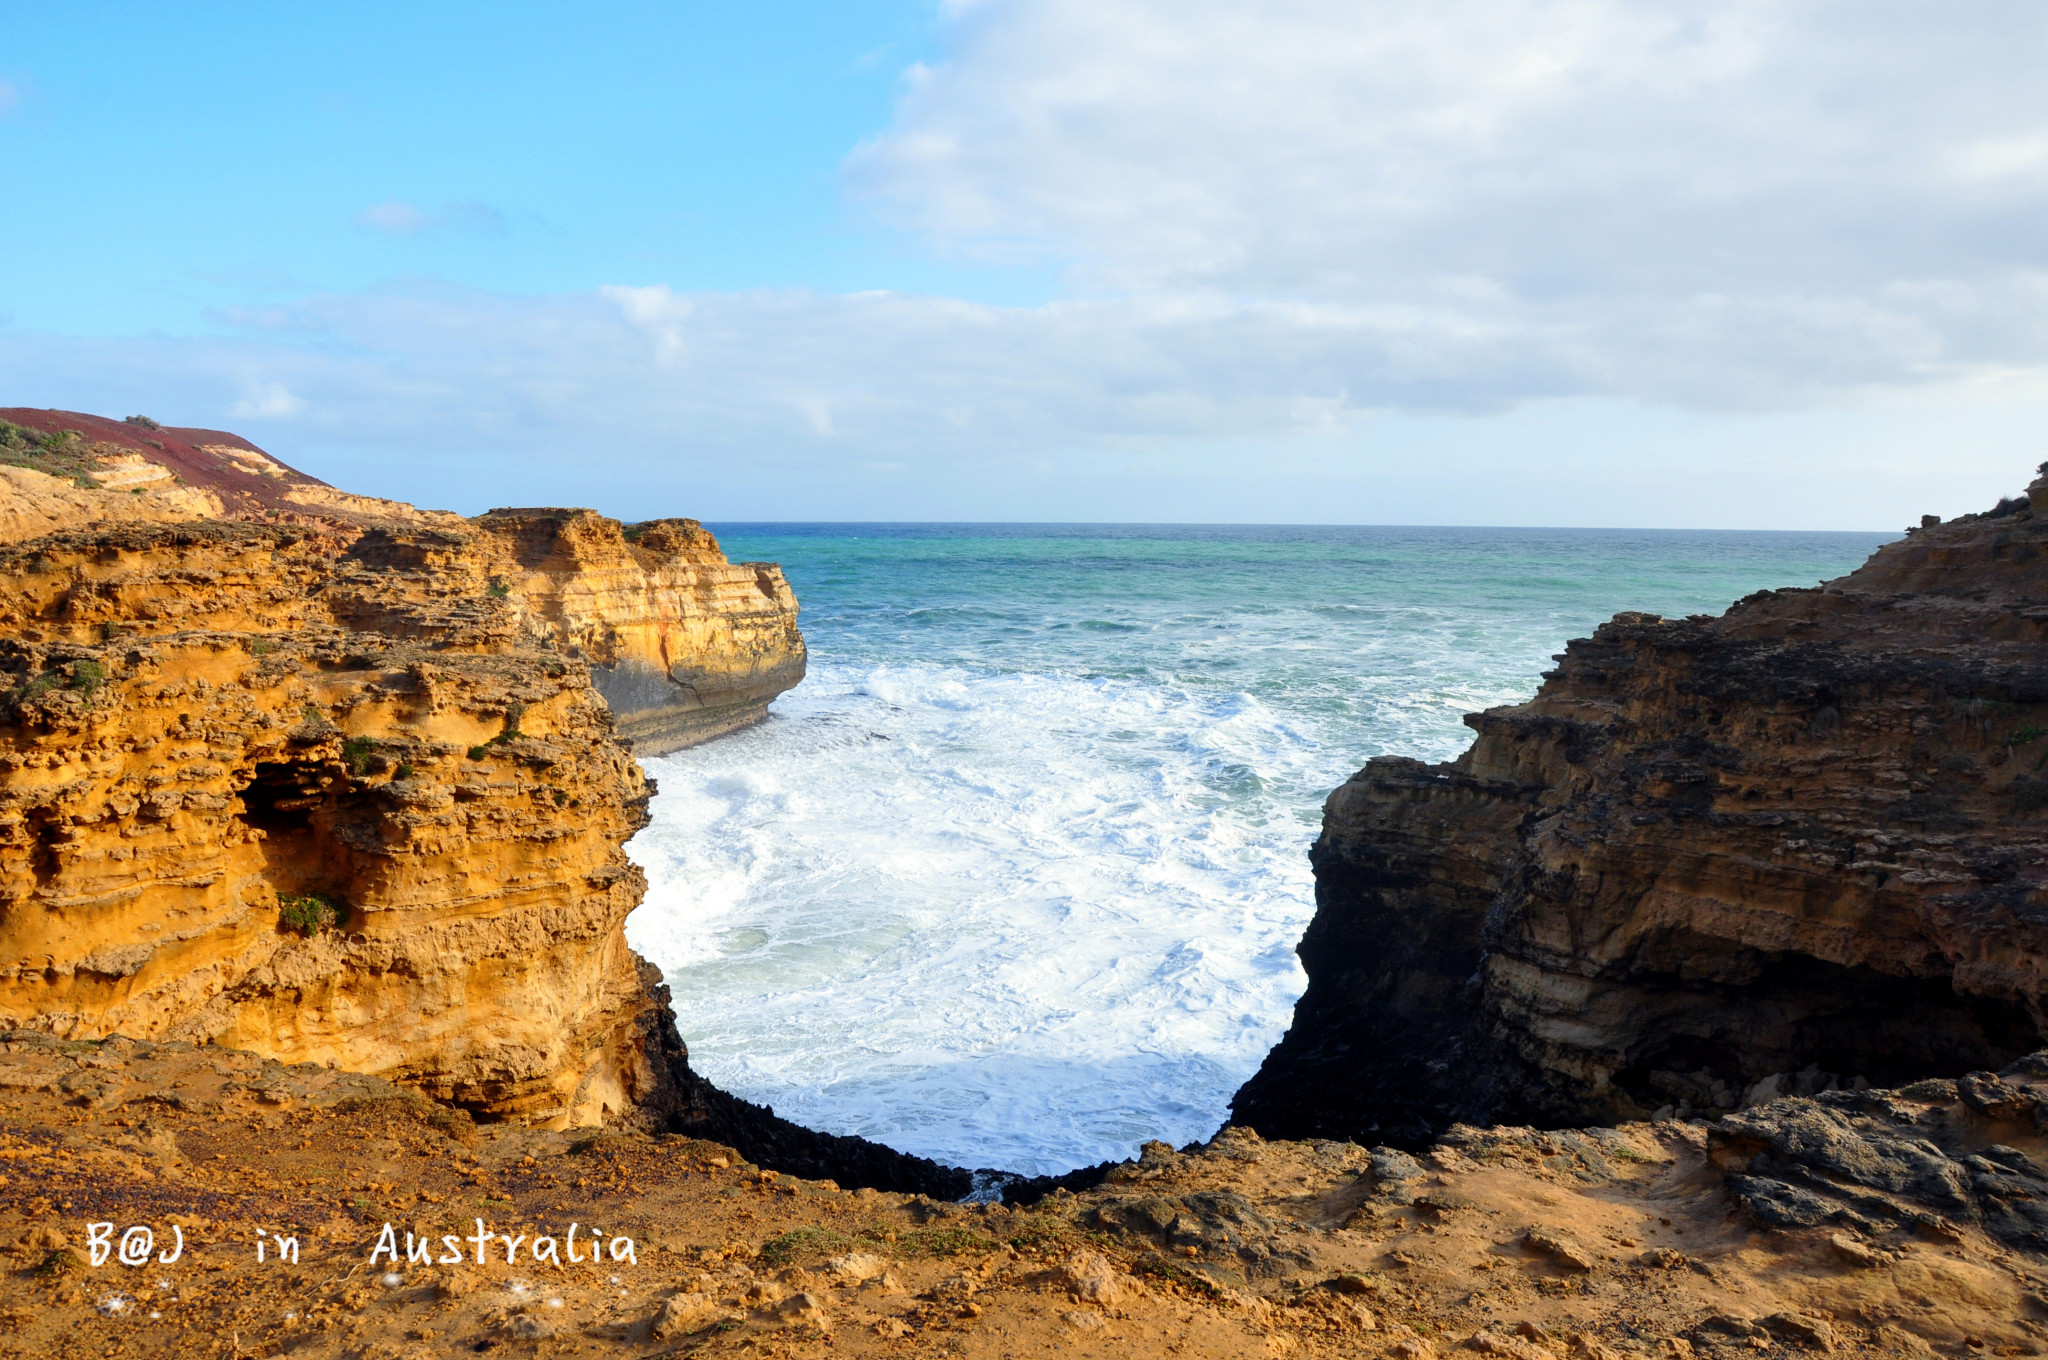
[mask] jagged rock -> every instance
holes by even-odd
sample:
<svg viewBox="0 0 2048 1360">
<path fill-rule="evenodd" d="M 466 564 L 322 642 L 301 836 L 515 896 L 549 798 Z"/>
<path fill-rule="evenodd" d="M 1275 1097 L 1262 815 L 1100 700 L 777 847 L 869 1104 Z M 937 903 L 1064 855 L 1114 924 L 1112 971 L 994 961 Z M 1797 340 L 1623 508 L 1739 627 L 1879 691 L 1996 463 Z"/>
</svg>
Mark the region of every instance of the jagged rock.
<svg viewBox="0 0 2048 1360">
<path fill-rule="evenodd" d="M 1995 511 L 1918 530 L 1822 588 L 1758 592 L 1714 619 L 1622 614 L 1566 649 L 1531 702 L 1472 715 L 1473 747 L 1447 765 L 1379 757 L 1331 795 L 1313 852 L 1318 909 L 1298 949 L 1310 979 L 1288 1033 L 1234 1100 L 1233 1119 L 1272 1137 L 1343 1137 L 1420 1147 L 1454 1123 L 1555 1126 L 1726 1113 L 1749 1101 L 1997 1069 L 2041 1045 L 2048 1006 L 2048 859 L 2040 851 L 2048 809 L 2048 638 L 2048 511 L 2010 500 Z M 2024 1114 L 1988 1086 L 1977 1101 L 1985 1118 Z M 2048 506 L 2048 476 L 2029 493 Z"/>
<path fill-rule="evenodd" d="M 1708 1129 L 1708 1153 L 1740 1207 L 1761 1226 L 1778 1229 L 1811 1228 L 1833 1223 L 1865 1227 L 1902 1227 L 1952 1237 L 1960 1226 L 1978 1226 L 2013 1248 L 2048 1252 L 2048 1170 L 2014 1146 L 1980 1143 L 1981 1109 L 1965 1098 L 1942 1103 L 1907 1101 L 1908 1092 L 1957 1094 L 1958 1083 L 1920 1083 L 1899 1092 L 1828 1093 L 1812 1100 L 1791 1098 L 1722 1118 Z M 1998 1108 L 2032 1109 L 2039 1095 L 2032 1086 L 1984 1075 L 1971 1090 L 1995 1092 Z"/>
<path fill-rule="evenodd" d="M 1270 1233 L 1275 1225 L 1235 1191 L 1204 1191 L 1181 1196 L 1150 1196 L 1111 1200 L 1090 1211 L 1093 1222 L 1106 1230 L 1155 1237 L 1172 1246 L 1229 1246 Z"/>
</svg>

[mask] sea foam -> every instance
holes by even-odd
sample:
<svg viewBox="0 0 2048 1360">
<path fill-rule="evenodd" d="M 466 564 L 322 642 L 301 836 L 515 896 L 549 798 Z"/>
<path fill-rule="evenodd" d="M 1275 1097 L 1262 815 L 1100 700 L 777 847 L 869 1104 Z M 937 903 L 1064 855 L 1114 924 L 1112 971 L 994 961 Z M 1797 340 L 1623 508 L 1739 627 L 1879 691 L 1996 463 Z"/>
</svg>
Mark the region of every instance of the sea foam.
<svg viewBox="0 0 2048 1360">
<path fill-rule="evenodd" d="M 646 764 L 661 784 L 650 825 L 628 847 L 651 881 L 627 938 L 665 971 L 695 1067 L 720 1085 L 803 1123 L 964 1165 L 1039 1174 L 1132 1154 L 1143 1139 L 1203 1139 L 1224 1121 L 1230 1097 L 1285 1029 L 1305 980 L 1292 951 L 1314 908 L 1307 852 L 1328 790 L 1383 751 L 1444 760 L 1469 742 L 1463 714 L 1528 696 L 1559 646 L 1622 607 L 1693 613 L 1765 585 L 1802 584 L 1855 565 L 1881 536 L 1497 530 L 926 526 L 758 526 L 724 537 L 729 550 L 782 560 L 802 602 L 814 667 L 764 725 Z"/>
</svg>

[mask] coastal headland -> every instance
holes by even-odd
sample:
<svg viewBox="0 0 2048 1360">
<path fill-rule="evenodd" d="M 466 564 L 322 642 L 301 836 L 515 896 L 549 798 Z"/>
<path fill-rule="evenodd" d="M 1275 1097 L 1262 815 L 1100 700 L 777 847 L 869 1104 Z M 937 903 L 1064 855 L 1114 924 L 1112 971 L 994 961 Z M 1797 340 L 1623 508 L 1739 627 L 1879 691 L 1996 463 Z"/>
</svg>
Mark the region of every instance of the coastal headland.
<svg viewBox="0 0 2048 1360">
<path fill-rule="evenodd" d="M 472 519 L 339 492 L 225 433 L 18 409 L 0 420 L 0 1248 L 0 1355 L 798 1354 L 1507 1356 L 2048 1354 L 2048 1058 L 2042 1048 L 2047 714 L 2048 481 L 1978 517 L 1922 527 L 1840 582 L 1750 597 L 1717 620 L 1622 616 L 1568 651 L 1530 703 L 1474 716 L 1475 746 L 1447 767 L 1379 759 L 1332 796 L 1314 853 L 1319 909 L 1301 951 L 1312 981 L 1290 1030 L 1214 1139 L 1051 1181 L 1008 1183 L 794 1126 L 695 1077 L 659 980 L 622 934 L 646 886 L 624 851 L 654 790 L 633 759 L 754 722 L 804 668 L 795 599 L 772 564 L 731 564 L 694 520 L 625 525 L 581 509 L 498 510 Z"/>
</svg>

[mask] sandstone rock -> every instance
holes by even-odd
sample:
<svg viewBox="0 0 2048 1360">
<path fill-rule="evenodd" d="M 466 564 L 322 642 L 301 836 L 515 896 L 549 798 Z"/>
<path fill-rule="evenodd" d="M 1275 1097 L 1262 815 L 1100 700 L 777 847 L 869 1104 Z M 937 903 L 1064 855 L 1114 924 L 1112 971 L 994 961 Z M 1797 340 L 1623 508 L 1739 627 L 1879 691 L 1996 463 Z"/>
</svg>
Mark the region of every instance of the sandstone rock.
<svg viewBox="0 0 2048 1360">
<path fill-rule="evenodd" d="M 1922 1338 L 1892 1324 L 1881 1324 L 1873 1331 L 1873 1339 L 1889 1353 L 1918 1358 L 1937 1356 L 1938 1352 Z"/>
<path fill-rule="evenodd" d="M 851 1252 L 834 1257 L 825 1262 L 824 1268 L 827 1273 L 847 1283 L 857 1284 L 878 1278 L 887 1271 L 888 1264 L 885 1258 L 870 1252 Z"/>
<path fill-rule="evenodd" d="M 1437 1352 L 1435 1347 L 1427 1340 L 1417 1337 L 1410 1337 L 1393 1344 L 1388 1353 L 1395 1360 L 1436 1360 Z"/>
<path fill-rule="evenodd" d="M 1073 1297 L 1080 1301 L 1104 1304 L 1112 1303 L 1124 1294 L 1127 1287 L 1123 1276 L 1100 1253 L 1082 1252 L 1065 1264 L 1059 1272 L 1059 1284 Z"/>
<path fill-rule="evenodd" d="M 531 1313 L 517 1312 L 507 1318 L 501 1329 L 508 1335 L 523 1340 L 545 1340 L 554 1338 L 560 1330 L 557 1325 Z"/>
<path fill-rule="evenodd" d="M 737 1315 L 710 1295 L 698 1292 L 689 1292 L 671 1296 L 663 1301 L 650 1320 L 650 1333 L 656 1340 L 666 1340 L 703 1330 Z"/>
<path fill-rule="evenodd" d="M 1829 1245 L 1840 1258 L 1849 1264 L 1860 1267 L 1868 1267 L 1880 1264 L 1884 1258 L 1867 1244 L 1859 1240 L 1837 1232 L 1828 1238 Z"/>
<path fill-rule="evenodd" d="M 1562 1266 L 1574 1271 L 1589 1272 L 1597 1268 L 1597 1258 L 1569 1235 L 1549 1229 L 1531 1228 L 1523 1238 L 1527 1246 Z"/>
<path fill-rule="evenodd" d="M 503 588 L 523 631 L 590 665 L 594 681 L 638 755 L 661 755 L 765 718 L 769 702 L 802 679 L 807 661 L 794 596 L 774 563 L 728 563 L 713 536 L 694 520 L 662 520 L 626 526 L 583 509 L 494 510 L 474 521 L 480 572 Z"/>
<path fill-rule="evenodd" d="M 1836 1334 L 1831 1323 L 1822 1318 L 1789 1312 L 1780 1312 L 1768 1316 L 1762 1320 L 1763 1328 L 1776 1338 L 1798 1346 L 1827 1351 L 1835 1350 Z"/>
<path fill-rule="evenodd" d="M 1447 765 L 1378 757 L 1330 796 L 1314 850 L 1318 909 L 1298 949 L 1310 979 L 1287 1035 L 1234 1100 L 1233 1119 L 1272 1137 L 1349 1137 L 1423 1144 L 1455 1122 L 1566 1125 L 1730 1111 L 1773 1076 L 1786 1096 L 1999 1068 L 2045 1042 L 2048 924 L 2028 903 L 2048 882 L 2036 845 L 2048 807 L 2048 776 L 2035 771 L 2048 720 L 2048 515 L 2011 500 L 1996 512 L 1949 521 L 1882 548 L 1857 572 L 1816 589 L 1758 592 L 1714 619 L 1622 615 L 1567 648 L 1531 702 L 1471 716 L 1475 744 Z"/>
<path fill-rule="evenodd" d="M 1494 1332 L 1482 1331 L 1470 1339 L 1470 1348 L 1480 1353 L 1505 1357 L 1509 1360 L 1559 1360 L 1556 1351 L 1531 1341 Z"/>
</svg>

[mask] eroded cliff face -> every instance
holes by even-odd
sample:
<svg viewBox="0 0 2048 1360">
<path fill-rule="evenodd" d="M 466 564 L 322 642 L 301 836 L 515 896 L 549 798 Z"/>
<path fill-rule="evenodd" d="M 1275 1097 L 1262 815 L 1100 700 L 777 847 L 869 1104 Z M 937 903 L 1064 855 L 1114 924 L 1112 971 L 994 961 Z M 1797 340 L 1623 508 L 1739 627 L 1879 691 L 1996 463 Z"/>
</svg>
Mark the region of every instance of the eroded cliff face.
<svg viewBox="0 0 2048 1360">
<path fill-rule="evenodd" d="M 798 605 L 778 566 L 769 562 L 729 563 L 712 535 L 693 519 L 666 519 L 625 526 L 583 509 L 495 510 L 473 521 L 497 586 L 517 601 L 516 616 L 531 633 L 591 665 L 595 682 L 639 755 L 661 755 L 762 720 L 771 701 L 803 679 L 807 654 L 797 624 Z"/>
<path fill-rule="evenodd" d="M 622 846 L 644 823 L 652 786 L 633 759 L 630 732 L 668 750 L 753 720 L 803 672 L 794 598 L 772 565 L 731 565 L 695 521 L 657 521 L 631 530 L 587 511 L 503 511 L 472 520 L 336 491 L 219 432 L 162 430 L 64 413 L 11 411 L 1 434 L 0 568 L 0 1026 L 84 1038 L 210 1041 L 277 1059 L 382 1075 L 490 1118 L 561 1127 L 625 1119 L 698 1125 L 826 1164 L 845 1150 L 714 1091 L 690 1075 L 658 974 L 629 950 L 621 927 L 645 888 Z"/>
<path fill-rule="evenodd" d="M 1299 949 L 1311 980 L 1289 1033 L 1235 1100 L 1234 1118 L 1272 1136 L 1369 1136 L 1419 1145 L 1454 1121 L 1564 1124 L 1739 1106 L 1746 1098 L 1993 1069 L 2042 1044 L 2048 945 L 2048 479 L 1989 514 L 1922 528 L 1823 588 L 1758 593 L 1717 618 L 1663 619 L 1626 613 L 1568 648 L 1532 702 L 1468 717 L 1479 737 L 1460 759 L 1438 767 L 1398 758 L 1376 759 L 1331 796 L 1313 852 L 1319 909 Z"/>
<path fill-rule="evenodd" d="M 382 531 L 351 544 L 302 529 L 202 522 L 58 535 L 0 551 L 0 961 L 0 1022 L 75 1037 L 189 1038 L 392 1077 L 490 1115 L 546 1123 L 594 1123 L 629 1110 L 654 1081 L 642 1054 L 647 988 L 621 929 L 645 886 L 621 845 L 643 823 L 650 786 L 614 736 L 610 714 L 579 662 L 521 644 L 512 605 L 486 597 L 449 600 L 431 573 L 403 570 L 405 543 Z"/>
</svg>

